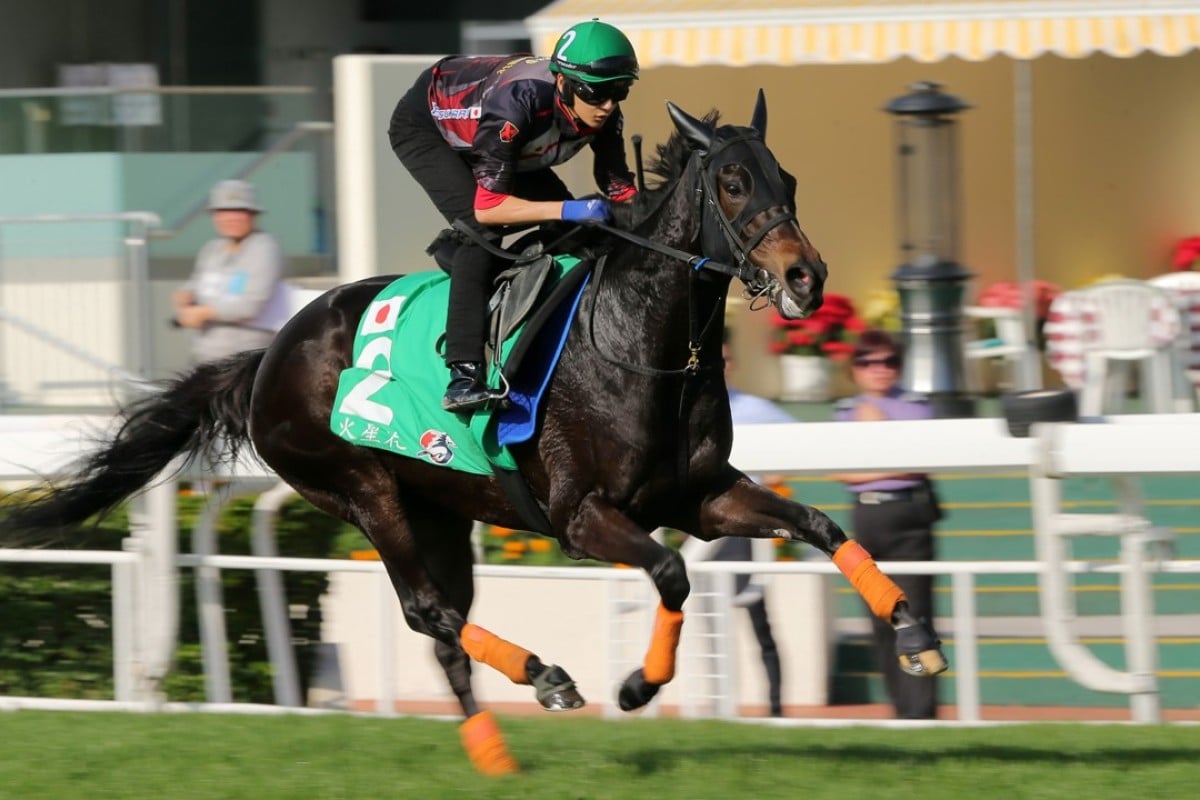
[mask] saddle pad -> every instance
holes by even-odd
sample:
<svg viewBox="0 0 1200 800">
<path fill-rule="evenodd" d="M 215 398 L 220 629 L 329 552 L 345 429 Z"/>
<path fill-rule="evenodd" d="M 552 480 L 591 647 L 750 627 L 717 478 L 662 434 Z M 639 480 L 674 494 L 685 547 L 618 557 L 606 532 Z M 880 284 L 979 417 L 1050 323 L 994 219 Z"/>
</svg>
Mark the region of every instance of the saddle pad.
<svg viewBox="0 0 1200 800">
<path fill-rule="evenodd" d="M 346 441 L 473 474 L 492 474 L 495 469 L 515 470 L 517 465 L 510 451 L 496 439 L 498 412 L 479 411 L 467 416 L 444 411 L 440 402 L 450 375 L 437 346 L 445 328 L 450 279 L 441 270 L 409 274 L 392 282 L 369 304 L 360 321 L 353 347 L 353 366 L 341 372 L 330 421 L 330 430 Z M 560 332 L 549 326 L 540 333 L 556 342 L 552 353 L 555 362 L 572 315 L 554 315 L 557 322 L 566 319 Z M 544 364 L 535 380 L 528 377 L 529 364 L 522 365 L 523 383 L 544 389 L 555 364 Z M 522 334 L 522 325 L 500 347 L 502 365 Z M 518 416 L 536 414 L 536 399 L 522 397 Z M 573 257 L 559 257 L 558 277 L 581 262 Z M 499 385 L 494 366 L 490 366 L 490 385 Z M 563 304 L 574 310 L 578 301 Z M 525 432 L 531 435 L 526 417 Z"/>
</svg>

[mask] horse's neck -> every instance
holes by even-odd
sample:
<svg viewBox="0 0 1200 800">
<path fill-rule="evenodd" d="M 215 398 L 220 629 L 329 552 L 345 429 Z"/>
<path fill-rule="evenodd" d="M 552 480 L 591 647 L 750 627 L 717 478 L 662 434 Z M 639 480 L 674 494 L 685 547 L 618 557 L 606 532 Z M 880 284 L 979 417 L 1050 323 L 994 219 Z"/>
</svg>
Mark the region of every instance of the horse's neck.
<svg viewBox="0 0 1200 800">
<path fill-rule="evenodd" d="M 622 244 L 611 253 L 602 278 L 596 316 L 596 339 L 626 359 L 660 369 L 679 369 L 690 355 L 689 346 L 703 335 L 706 350 L 719 352 L 728 279 L 712 273 L 697 275 L 682 260 L 631 244 Z M 699 239 L 697 224 L 688 203 L 688 187 L 680 185 L 638 232 L 650 239 L 687 252 L 697 253 Z"/>
</svg>

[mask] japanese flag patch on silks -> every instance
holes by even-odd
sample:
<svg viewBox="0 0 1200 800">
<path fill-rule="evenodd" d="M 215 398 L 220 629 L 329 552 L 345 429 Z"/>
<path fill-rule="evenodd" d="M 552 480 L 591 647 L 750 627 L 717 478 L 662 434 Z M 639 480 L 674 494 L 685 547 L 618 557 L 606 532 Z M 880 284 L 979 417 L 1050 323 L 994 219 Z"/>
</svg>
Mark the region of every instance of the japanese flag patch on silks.
<svg viewBox="0 0 1200 800">
<path fill-rule="evenodd" d="M 467 416 L 444 411 L 441 402 L 450 374 L 436 346 L 445 329 L 450 279 L 441 270 L 404 276 L 390 283 L 368 306 L 361 319 L 353 346 L 353 366 L 341 372 L 330 422 L 332 432 L 353 444 L 376 448 L 436 465 L 475 474 L 492 474 L 495 469 L 516 470 L 516 462 L 506 445 L 520 440 L 508 435 L 503 445 L 497 438 L 498 423 L 505 414 L 536 417 L 537 402 L 551 375 L 578 302 L 578 294 L 557 316 L 560 327 L 545 326 L 537 338 L 550 337 L 550 347 L 537 348 L 550 353 L 533 382 L 537 393 L 531 398 L 513 390 L 514 409 L 502 412 L 479 411 Z M 501 346 L 501 363 L 509 356 L 523 328 L 518 328 Z M 496 387 L 499 378 L 493 374 L 489 383 Z"/>
</svg>

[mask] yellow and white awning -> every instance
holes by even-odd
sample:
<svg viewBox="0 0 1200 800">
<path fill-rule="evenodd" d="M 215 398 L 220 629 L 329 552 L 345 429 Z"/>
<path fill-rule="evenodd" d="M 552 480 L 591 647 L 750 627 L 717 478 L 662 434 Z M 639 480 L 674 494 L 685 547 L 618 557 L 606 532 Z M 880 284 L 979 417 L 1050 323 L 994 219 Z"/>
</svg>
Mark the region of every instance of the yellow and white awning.
<svg viewBox="0 0 1200 800">
<path fill-rule="evenodd" d="M 617 26 L 629 36 L 644 68 L 667 65 L 772 65 L 881 63 L 907 57 L 926 64 L 951 57 L 977 62 L 998 55 L 1027 60 L 1049 53 L 1075 59 L 1099 53 L 1129 58 L 1147 51 L 1173 57 L 1200 47 L 1200 3 L 1165 0 L 890 0 L 700 0 L 558 0 L 526 20 L 536 54 L 549 55 L 561 32 L 574 23 L 596 17 Z"/>
</svg>

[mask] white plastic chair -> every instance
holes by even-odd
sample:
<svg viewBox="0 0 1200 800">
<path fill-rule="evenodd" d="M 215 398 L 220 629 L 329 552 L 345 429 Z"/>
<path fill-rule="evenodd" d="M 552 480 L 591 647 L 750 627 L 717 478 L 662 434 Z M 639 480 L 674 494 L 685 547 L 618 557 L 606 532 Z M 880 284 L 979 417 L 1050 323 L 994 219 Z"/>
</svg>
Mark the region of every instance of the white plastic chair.
<svg viewBox="0 0 1200 800">
<path fill-rule="evenodd" d="M 1107 282 L 1072 292 L 1082 317 L 1082 345 L 1085 364 L 1085 375 L 1080 400 L 1081 416 L 1099 416 L 1106 411 L 1116 412 L 1124 409 L 1124 399 L 1131 366 L 1137 364 L 1140 368 L 1140 394 L 1143 412 L 1169 413 L 1172 409 L 1172 375 L 1174 344 L 1180 328 L 1179 315 L 1173 300 L 1165 291 L 1141 281 L 1124 280 Z"/>
<path fill-rule="evenodd" d="M 1175 352 L 1176 364 L 1173 370 L 1173 403 L 1176 411 L 1185 413 L 1196 409 L 1200 387 L 1200 272 L 1185 271 L 1168 273 L 1148 279 L 1148 283 L 1166 291 L 1171 295 L 1180 314 L 1182 331 L 1175 341 L 1176 345 Z"/>
</svg>

